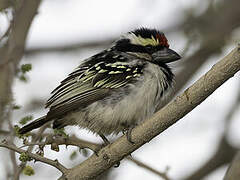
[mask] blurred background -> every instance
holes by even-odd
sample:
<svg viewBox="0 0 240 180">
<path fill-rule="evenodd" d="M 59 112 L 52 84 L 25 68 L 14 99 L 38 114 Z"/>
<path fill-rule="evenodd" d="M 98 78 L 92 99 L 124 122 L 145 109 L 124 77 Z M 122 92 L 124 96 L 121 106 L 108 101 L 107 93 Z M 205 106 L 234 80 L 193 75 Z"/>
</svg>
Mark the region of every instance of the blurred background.
<svg viewBox="0 0 240 180">
<path fill-rule="evenodd" d="M 193 0 L 164 1 L 154 0 L 123 0 L 119 1 L 107 0 L 84 0 L 80 1 L 74 0 L 42 0 L 41 4 L 33 21 L 29 31 L 23 56 L 17 65 L 19 68 L 23 64 L 32 64 L 32 70 L 22 77 L 17 72 L 13 82 L 2 82 L 0 87 L 7 86 L 11 87 L 13 103 L 22 107 L 20 109 L 9 112 L 7 118 L 0 116 L 0 140 L 7 138 L 19 146 L 23 143 L 17 138 L 12 138 L 9 134 L 11 125 L 18 124 L 21 118 L 31 115 L 35 118 L 42 116 L 47 112 L 43 105 L 50 96 L 50 92 L 83 60 L 108 47 L 122 34 L 139 27 L 156 28 L 164 32 L 168 39 L 171 48 L 183 56 L 182 60 L 170 65 L 176 75 L 176 82 L 175 95 L 179 94 L 206 72 L 219 60 L 232 50 L 240 40 L 240 0 L 213 0 L 209 1 Z M 166 172 L 170 179 L 215 180 L 223 178 L 229 164 L 240 147 L 240 105 L 240 89 L 239 72 L 225 83 L 200 105 L 177 123 L 133 153 L 133 157 L 160 172 Z M 147 179 L 156 180 L 161 178 L 148 170 L 143 168 L 128 160 L 122 160 L 120 167 L 111 169 L 103 179 L 125 180 L 136 179 Z M 75 166 L 87 158 L 92 153 L 89 151 L 79 152 L 77 147 L 70 147 L 60 146 L 60 152 L 52 151 L 49 147 L 45 147 L 45 156 L 52 159 L 57 159 L 68 168 Z M 14 17 L 14 9 L 9 1 L 0 0 L 0 49 L 8 39 L 9 28 Z M 0 148 L 0 179 L 12 179 L 20 162 L 16 153 L 16 163 L 8 149 Z M 20 179 L 27 180 L 56 179 L 61 176 L 60 172 L 54 168 L 39 162 L 30 164 L 35 169 L 35 175 L 29 177 L 20 173 Z M 89 132 L 75 127 L 67 127 L 66 131 L 88 141 L 100 143 L 101 139 Z M 7 108 L 6 104 L 0 108 Z"/>
</svg>

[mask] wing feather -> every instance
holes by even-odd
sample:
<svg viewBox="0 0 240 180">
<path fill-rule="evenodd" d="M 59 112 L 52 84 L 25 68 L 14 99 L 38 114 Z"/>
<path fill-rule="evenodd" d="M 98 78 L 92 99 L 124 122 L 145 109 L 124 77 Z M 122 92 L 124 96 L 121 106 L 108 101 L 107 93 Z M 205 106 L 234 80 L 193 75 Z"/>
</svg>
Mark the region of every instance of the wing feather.
<svg viewBox="0 0 240 180">
<path fill-rule="evenodd" d="M 110 89 L 114 89 L 119 88 L 127 84 L 128 82 L 136 80 L 136 78 L 142 75 L 142 69 L 145 67 L 142 65 L 131 65 L 131 66 L 126 63 L 112 62 L 113 63 L 99 62 L 95 63 L 90 63 L 86 62 L 81 65 L 65 79 L 61 83 L 56 89 L 52 91 L 53 94 L 46 103 L 46 107 L 50 107 L 50 110 L 46 117 L 49 119 L 58 118 L 64 115 L 69 112 L 73 111 L 79 108 L 83 108 L 87 106 L 92 103 L 102 99 L 108 96 Z"/>
</svg>

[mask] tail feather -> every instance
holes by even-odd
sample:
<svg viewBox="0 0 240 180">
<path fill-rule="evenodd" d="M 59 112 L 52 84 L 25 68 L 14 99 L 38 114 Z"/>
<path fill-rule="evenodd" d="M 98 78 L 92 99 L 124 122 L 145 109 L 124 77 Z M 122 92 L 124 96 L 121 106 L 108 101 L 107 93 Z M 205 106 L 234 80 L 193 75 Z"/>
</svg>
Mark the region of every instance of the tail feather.
<svg viewBox="0 0 240 180">
<path fill-rule="evenodd" d="M 34 129 L 38 128 L 49 121 L 51 121 L 45 117 L 47 116 L 42 116 L 44 117 L 41 117 L 37 119 L 23 127 L 18 131 L 20 135 L 21 134 L 24 134 Z"/>
</svg>

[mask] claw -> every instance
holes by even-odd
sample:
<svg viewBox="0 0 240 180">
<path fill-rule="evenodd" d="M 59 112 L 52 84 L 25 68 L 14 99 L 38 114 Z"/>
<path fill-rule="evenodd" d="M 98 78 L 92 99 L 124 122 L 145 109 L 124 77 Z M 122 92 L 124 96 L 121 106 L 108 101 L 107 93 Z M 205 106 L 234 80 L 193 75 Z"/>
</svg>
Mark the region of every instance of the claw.
<svg viewBox="0 0 240 180">
<path fill-rule="evenodd" d="M 118 168 L 120 165 L 120 161 L 118 162 L 114 165 L 114 168 Z"/>
<path fill-rule="evenodd" d="M 126 136 L 127 136 L 127 140 L 131 143 L 134 144 L 134 142 L 133 142 L 131 137 L 131 133 L 134 127 L 130 127 L 127 131 Z"/>
<path fill-rule="evenodd" d="M 99 135 L 102 139 L 104 142 L 105 146 L 110 144 L 110 143 L 106 137 L 102 134 L 99 134 Z"/>
<path fill-rule="evenodd" d="M 97 156 L 99 156 L 98 153 L 100 149 L 110 144 L 110 143 L 106 137 L 102 134 L 99 133 L 98 135 L 101 137 L 104 142 L 104 143 L 99 149 L 95 150 L 93 150 L 94 154 Z"/>
</svg>

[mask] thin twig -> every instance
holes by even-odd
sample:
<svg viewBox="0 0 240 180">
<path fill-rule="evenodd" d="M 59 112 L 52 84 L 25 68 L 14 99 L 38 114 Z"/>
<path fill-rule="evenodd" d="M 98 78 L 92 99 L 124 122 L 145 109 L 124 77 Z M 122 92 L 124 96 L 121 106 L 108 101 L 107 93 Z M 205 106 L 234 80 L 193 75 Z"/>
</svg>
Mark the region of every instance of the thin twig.
<svg viewBox="0 0 240 180">
<path fill-rule="evenodd" d="M 150 171 L 151 172 L 157 175 L 166 180 L 170 180 L 171 179 L 167 176 L 166 172 L 163 173 L 158 171 L 155 169 L 138 160 L 137 159 L 130 156 L 127 156 L 126 159 L 133 162 L 134 163 L 139 166 Z"/>
<path fill-rule="evenodd" d="M 39 161 L 50 165 L 56 168 L 64 174 L 67 172 L 67 168 L 65 167 L 56 160 L 52 160 L 41 156 L 27 151 L 23 150 L 19 148 L 14 145 L 12 145 L 2 142 L 1 144 L 0 142 L 0 147 L 4 147 L 14 151 L 20 154 L 23 153 L 27 153 L 28 156 L 36 160 L 37 161 Z"/>
<path fill-rule="evenodd" d="M 41 136 L 46 129 L 49 125 L 49 123 L 48 123 L 44 125 L 39 129 L 39 130 L 36 135 L 33 139 L 32 141 L 35 142 L 39 140 L 42 136 Z M 18 169 L 16 173 L 15 171 L 15 176 L 18 177 L 20 176 L 20 174 L 26 165 L 26 162 L 21 162 L 21 164 L 20 164 Z M 29 147 L 28 146 L 27 152 L 31 152 L 33 150 L 33 146 Z"/>
<path fill-rule="evenodd" d="M 10 142 L 12 145 L 13 143 L 15 138 L 15 134 L 13 126 L 11 120 L 10 122 L 10 115 L 11 111 L 9 111 L 9 117 L 8 117 L 9 119 L 6 121 L 8 122 L 10 131 L 11 131 L 9 140 L 7 141 Z M 17 172 L 18 168 L 16 158 L 15 153 L 14 151 L 10 151 L 10 157 L 12 162 L 13 168 L 13 172 Z M 15 173 L 13 173 L 14 175 L 14 180 L 18 180 L 19 178 L 17 177 L 16 179 Z"/>
<path fill-rule="evenodd" d="M 6 136 L 10 134 L 12 132 L 4 130 L 0 130 L 0 134 L 4 136 Z"/>
<path fill-rule="evenodd" d="M 51 135 L 48 135 L 46 141 L 44 142 L 33 142 L 27 143 L 29 142 L 24 143 L 24 145 L 20 147 L 20 148 L 28 146 L 33 146 L 37 145 L 39 146 L 52 145 L 53 143 L 59 145 L 69 145 L 76 146 L 80 148 L 88 148 L 94 151 L 94 152 L 98 152 L 102 147 L 102 145 L 87 141 L 80 139 L 73 135 L 65 138 L 66 137 L 58 136 L 53 138 L 53 137 L 50 137 Z M 155 174 L 156 174 L 167 180 L 169 180 L 169 179 L 166 174 L 167 173 L 162 173 L 147 165 L 142 162 L 131 157 L 129 157 L 125 158 L 133 162 L 139 166 L 152 172 Z M 48 138 L 49 136 L 50 138 Z"/>
<path fill-rule="evenodd" d="M 29 142 L 24 143 L 24 145 L 20 147 L 20 148 L 28 146 L 32 146 L 37 145 L 39 146 L 52 145 L 53 143 L 58 146 L 59 145 L 64 145 L 68 146 L 69 145 L 76 146 L 83 149 L 83 148 L 87 148 L 95 152 L 98 152 L 102 146 L 99 144 L 94 143 L 80 139 L 75 136 L 74 135 L 69 137 L 57 136 L 49 135 L 46 140 L 47 141 L 41 142 L 36 142 L 36 141 L 28 143 Z"/>
<path fill-rule="evenodd" d="M 78 50 L 79 51 L 84 49 L 95 48 L 107 46 L 113 42 L 115 40 L 112 38 L 109 39 L 93 41 L 81 42 L 73 44 L 69 44 L 68 46 L 67 44 L 52 46 L 37 47 L 35 48 L 33 47 L 25 50 L 24 54 L 28 56 L 32 55 L 36 55 L 42 53 L 52 53 L 56 52 L 60 53 L 64 53 Z"/>
<path fill-rule="evenodd" d="M 240 175 L 240 151 L 237 152 L 235 156 L 227 171 L 225 175 L 224 180 L 235 180 L 239 179 Z"/>
<path fill-rule="evenodd" d="M 237 151 L 237 149 L 231 146 L 227 141 L 226 137 L 224 135 L 219 144 L 217 150 L 209 160 L 204 164 L 196 171 L 192 174 L 184 178 L 185 180 L 202 179 L 207 175 L 215 170 L 220 167 L 228 163 L 233 159 L 234 155 Z"/>
</svg>

